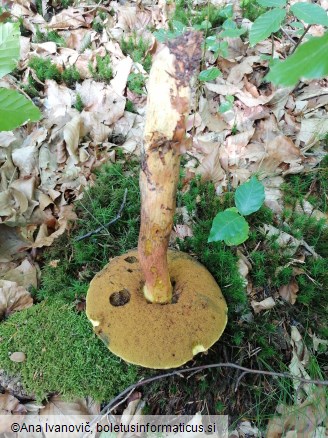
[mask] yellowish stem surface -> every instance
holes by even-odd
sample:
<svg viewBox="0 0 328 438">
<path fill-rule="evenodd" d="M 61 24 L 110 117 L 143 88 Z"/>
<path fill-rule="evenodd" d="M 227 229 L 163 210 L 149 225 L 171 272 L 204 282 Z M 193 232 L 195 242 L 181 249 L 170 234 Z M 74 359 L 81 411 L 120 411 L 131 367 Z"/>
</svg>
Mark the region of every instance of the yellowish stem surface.
<svg viewBox="0 0 328 438">
<path fill-rule="evenodd" d="M 176 202 L 176 192 L 179 175 L 180 149 L 185 137 L 185 121 L 190 109 L 190 90 L 189 81 L 191 76 L 198 68 L 201 55 L 201 34 L 197 32 L 189 32 L 169 43 L 158 52 L 154 59 L 148 85 L 148 93 L 147 112 L 144 139 L 144 147 L 140 178 L 141 202 L 141 223 L 138 247 L 139 260 L 145 278 L 144 295 L 148 301 L 158 303 L 169 303 L 172 299 L 172 287 L 168 271 L 167 254 L 169 239 L 172 228 Z"/>
</svg>

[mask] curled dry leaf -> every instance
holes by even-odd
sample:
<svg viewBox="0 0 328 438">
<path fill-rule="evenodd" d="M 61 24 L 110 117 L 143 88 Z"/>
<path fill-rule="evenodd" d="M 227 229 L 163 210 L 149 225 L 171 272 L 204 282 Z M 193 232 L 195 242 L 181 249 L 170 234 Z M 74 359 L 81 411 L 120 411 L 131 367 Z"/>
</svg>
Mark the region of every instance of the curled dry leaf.
<svg viewBox="0 0 328 438">
<path fill-rule="evenodd" d="M 5 280 L 0 280 L 0 319 L 8 315 L 13 312 L 21 310 L 33 306 L 33 300 L 30 294 L 26 289 L 22 287 L 17 285 L 17 283 Z"/>
<path fill-rule="evenodd" d="M 289 367 L 290 373 L 297 377 L 301 377 L 306 379 L 310 379 L 310 377 L 305 368 L 305 367 L 309 362 L 310 355 L 306 346 L 299 331 L 296 326 L 291 326 L 291 341 L 290 341 L 292 348 L 292 358 Z M 298 380 L 294 380 L 293 383 L 294 388 L 297 394 L 297 398 L 300 402 L 304 393 L 309 396 L 313 391 L 314 386 L 309 384 L 301 384 Z M 300 387 L 302 390 L 298 391 Z"/>
<path fill-rule="evenodd" d="M 313 337 L 312 338 L 313 343 L 313 347 L 314 351 L 318 351 L 320 345 L 324 345 L 328 347 L 328 340 L 321 339 L 319 338 L 314 334 L 309 336 Z"/>
<path fill-rule="evenodd" d="M 294 305 L 296 301 L 299 288 L 297 281 L 294 279 L 291 281 L 286 285 L 281 286 L 279 289 L 279 293 L 280 297 L 284 299 L 286 301 Z"/>
<path fill-rule="evenodd" d="M 79 162 L 79 158 L 78 151 L 79 141 L 81 133 L 81 115 L 77 115 L 71 119 L 65 126 L 63 131 L 63 135 L 66 145 L 67 150 L 69 154 L 74 160 L 75 164 Z"/>
<path fill-rule="evenodd" d="M 251 301 L 251 305 L 254 310 L 254 311 L 256 314 L 262 312 L 260 311 L 268 310 L 274 307 L 276 303 L 272 297 L 268 297 L 260 302 L 258 302 L 254 300 Z"/>
<path fill-rule="evenodd" d="M 252 268 L 252 266 L 251 264 L 245 255 L 239 250 L 237 250 L 238 261 L 237 262 L 238 271 L 241 276 L 243 279 L 245 285 L 249 284 L 248 283 L 247 277 L 249 272 Z"/>
<path fill-rule="evenodd" d="M 220 157 L 220 146 L 218 142 L 210 153 L 204 158 L 201 164 L 197 169 L 196 174 L 201 175 L 203 181 L 208 181 L 208 180 L 212 181 L 216 187 L 225 177 L 225 173 L 221 166 Z"/>
</svg>

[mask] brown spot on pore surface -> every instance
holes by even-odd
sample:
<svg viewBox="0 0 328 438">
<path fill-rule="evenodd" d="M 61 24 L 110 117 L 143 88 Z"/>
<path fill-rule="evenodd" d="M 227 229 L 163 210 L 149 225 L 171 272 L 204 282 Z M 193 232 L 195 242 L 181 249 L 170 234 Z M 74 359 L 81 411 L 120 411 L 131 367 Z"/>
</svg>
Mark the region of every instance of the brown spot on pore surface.
<svg viewBox="0 0 328 438">
<path fill-rule="evenodd" d="M 124 259 L 127 263 L 133 264 L 131 263 L 136 263 L 138 261 L 136 257 L 132 256 L 129 256 Z"/>
<path fill-rule="evenodd" d="M 124 306 L 126 304 L 130 301 L 131 296 L 130 292 L 126 289 L 125 289 L 120 290 L 120 291 L 112 293 L 109 298 L 110 304 L 116 307 L 120 306 Z"/>
</svg>

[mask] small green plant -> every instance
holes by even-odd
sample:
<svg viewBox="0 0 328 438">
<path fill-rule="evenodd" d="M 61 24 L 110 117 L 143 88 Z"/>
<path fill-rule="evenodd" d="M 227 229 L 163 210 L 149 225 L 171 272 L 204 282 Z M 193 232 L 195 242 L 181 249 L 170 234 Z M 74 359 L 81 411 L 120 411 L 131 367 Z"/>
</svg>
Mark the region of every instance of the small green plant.
<svg viewBox="0 0 328 438">
<path fill-rule="evenodd" d="M 145 94 L 144 88 L 145 84 L 145 80 L 144 76 L 140 73 L 132 73 L 128 76 L 128 80 L 127 84 L 129 89 L 136 94 L 140 95 Z"/>
<path fill-rule="evenodd" d="M 70 87 L 71 87 L 75 86 L 76 82 L 78 82 L 82 79 L 81 78 L 80 74 L 75 66 L 73 66 L 71 67 L 65 68 L 65 69 L 62 74 L 62 78 L 65 83 Z"/>
<path fill-rule="evenodd" d="M 244 217 L 259 210 L 265 200 L 264 188 L 263 184 L 258 181 L 256 177 L 252 177 L 249 181 L 239 186 L 236 191 L 235 196 L 235 203 L 236 207 L 229 208 L 222 212 L 220 212 L 215 216 L 210 233 L 208 238 L 208 242 L 219 241 L 223 241 L 229 246 L 242 244 L 249 236 L 249 226 Z"/>
<path fill-rule="evenodd" d="M 327 12 L 318 4 L 298 2 L 289 7 L 286 0 L 257 0 L 257 4 L 262 7 L 268 9 L 264 13 L 257 17 L 253 24 L 249 34 L 250 45 L 253 46 L 267 38 L 272 34 L 278 32 L 284 24 L 287 17 L 294 16 L 296 19 L 293 24 L 297 24 L 300 29 L 304 29 L 300 36 L 299 41 L 288 58 L 284 62 L 275 61 L 271 63 L 271 70 L 265 78 L 279 85 L 289 86 L 293 85 L 302 77 L 309 79 L 324 77 L 328 74 L 328 58 L 321 55 L 327 50 L 328 44 L 328 31 L 322 37 L 309 39 L 305 44 L 299 45 L 312 25 L 322 25 L 328 28 L 328 19 Z M 306 22 L 307 26 L 305 29 L 302 22 Z"/>
<path fill-rule="evenodd" d="M 29 66 L 34 70 L 38 78 L 41 82 L 45 82 L 45 80 L 50 79 L 60 82 L 62 78 L 61 72 L 59 70 L 56 65 L 52 63 L 50 59 L 37 57 L 32 57 L 29 62 Z"/>
<path fill-rule="evenodd" d="M 141 37 L 138 38 L 135 33 L 127 39 L 122 38 L 121 43 L 121 48 L 124 55 L 130 55 L 133 61 L 141 64 L 148 73 L 150 70 L 152 60 L 151 59 L 151 55 L 147 53 L 149 46 L 149 42 L 145 40 Z"/>
<path fill-rule="evenodd" d="M 96 81 L 101 81 L 108 82 L 112 79 L 113 75 L 112 73 L 112 69 L 110 65 L 110 58 L 108 54 L 103 57 L 102 57 L 98 55 L 96 57 L 96 64 L 95 68 L 90 62 L 89 65 L 89 70 L 93 77 Z"/>
<path fill-rule="evenodd" d="M 232 109 L 234 101 L 234 96 L 230 95 L 226 95 L 228 96 L 225 96 L 225 102 L 221 103 L 218 108 L 218 112 L 220 113 L 224 113 Z"/>
<path fill-rule="evenodd" d="M 32 121 L 38 121 L 41 117 L 41 112 L 31 101 L 17 91 L 12 89 L 0 88 L 0 131 L 5 131 L 12 130 L 29 120 Z M 9 22 L 7 23 L 0 23 L 0 79 L 10 72 L 15 68 L 20 52 L 20 46 L 19 39 L 20 35 L 18 22 L 14 24 Z"/>
<path fill-rule="evenodd" d="M 125 111 L 132 112 L 132 113 L 136 113 L 136 110 L 134 106 L 133 102 L 127 99 L 126 102 L 125 107 Z"/>
<path fill-rule="evenodd" d="M 84 105 L 81 95 L 78 93 L 77 92 L 75 104 L 73 105 L 75 109 L 76 109 L 80 112 L 82 112 L 84 108 Z"/>
<path fill-rule="evenodd" d="M 38 26 L 36 32 L 34 39 L 34 43 L 42 43 L 50 41 L 56 43 L 57 46 L 64 47 L 66 44 L 64 38 L 57 33 L 56 31 L 42 32 Z"/>
<path fill-rule="evenodd" d="M 22 84 L 21 87 L 24 91 L 27 94 L 32 98 L 34 98 L 39 96 L 39 92 L 37 88 L 37 84 L 35 80 L 30 76 L 28 78 L 28 83 L 26 84 Z"/>
</svg>

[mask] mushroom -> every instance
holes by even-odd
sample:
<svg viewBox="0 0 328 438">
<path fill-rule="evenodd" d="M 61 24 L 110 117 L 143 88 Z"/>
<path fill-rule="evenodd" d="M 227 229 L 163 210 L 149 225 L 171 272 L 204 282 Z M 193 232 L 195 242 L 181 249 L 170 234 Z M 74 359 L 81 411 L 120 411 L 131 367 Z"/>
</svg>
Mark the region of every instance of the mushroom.
<svg viewBox="0 0 328 438">
<path fill-rule="evenodd" d="M 180 155 L 185 135 L 185 120 L 190 110 L 190 91 L 189 82 L 192 75 L 198 68 L 201 56 L 201 33 L 192 31 L 170 41 L 156 55 L 151 69 L 148 87 L 147 113 L 144 136 L 144 148 L 140 176 L 141 204 L 141 221 L 138 248 L 115 258 L 91 281 L 86 300 L 86 313 L 96 332 L 112 352 L 130 363 L 157 369 L 165 369 L 180 366 L 193 358 L 195 354 L 208 350 L 220 337 L 227 323 L 227 305 L 219 287 L 210 273 L 201 264 L 185 253 L 168 249 L 169 237 L 172 229 L 176 200 L 176 193 L 179 174 Z"/>
</svg>

